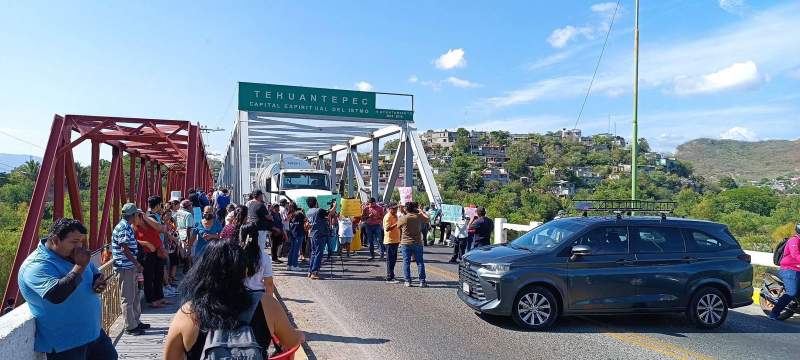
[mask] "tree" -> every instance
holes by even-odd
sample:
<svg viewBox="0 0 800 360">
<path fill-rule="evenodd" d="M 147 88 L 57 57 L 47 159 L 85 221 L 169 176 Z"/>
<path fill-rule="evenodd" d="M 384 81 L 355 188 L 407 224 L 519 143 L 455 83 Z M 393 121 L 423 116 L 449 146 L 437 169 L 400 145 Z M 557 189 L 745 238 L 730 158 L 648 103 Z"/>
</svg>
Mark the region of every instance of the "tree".
<svg viewBox="0 0 800 360">
<path fill-rule="evenodd" d="M 453 155 L 461 154 L 465 154 L 470 152 L 470 143 L 469 139 L 470 135 L 469 131 L 463 128 L 458 128 L 456 132 L 456 139 L 455 143 L 450 150 L 453 152 Z"/>
<path fill-rule="evenodd" d="M 725 212 L 731 212 L 738 209 L 747 211 L 764 216 L 768 216 L 776 208 L 779 199 L 776 193 L 772 190 L 767 188 L 753 187 L 746 187 L 722 191 L 718 196 L 723 204 Z"/>
<path fill-rule="evenodd" d="M 533 144 L 529 141 L 525 140 L 526 141 L 519 141 L 512 144 L 506 149 L 506 154 L 509 159 L 505 165 L 512 179 L 518 179 L 523 176 L 529 176 L 530 172 L 528 166 L 531 166 L 535 164 L 539 161 L 540 157 Z"/>
<path fill-rule="evenodd" d="M 644 138 L 640 138 L 638 144 L 638 148 L 639 152 L 644 153 L 652 152 L 648 141 Z"/>
<path fill-rule="evenodd" d="M 738 185 L 735 180 L 730 176 L 723 176 L 723 177 L 719 179 L 718 183 L 719 183 L 720 188 L 728 190 L 738 188 Z"/>
<path fill-rule="evenodd" d="M 385 153 L 395 153 L 399 145 L 400 140 L 398 139 L 394 139 L 386 142 L 383 147 L 382 151 Z"/>
</svg>

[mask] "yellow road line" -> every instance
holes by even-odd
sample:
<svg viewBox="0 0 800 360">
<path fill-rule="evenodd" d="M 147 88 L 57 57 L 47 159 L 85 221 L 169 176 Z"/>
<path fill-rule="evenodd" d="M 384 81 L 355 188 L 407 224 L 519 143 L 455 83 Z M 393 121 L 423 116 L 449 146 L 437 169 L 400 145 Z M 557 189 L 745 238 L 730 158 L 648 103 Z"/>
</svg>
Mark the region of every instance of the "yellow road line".
<svg viewBox="0 0 800 360">
<path fill-rule="evenodd" d="M 622 333 L 606 332 L 602 334 L 610 337 L 627 344 L 636 346 L 676 359 L 684 360 L 685 359 L 700 359 L 705 360 L 714 358 L 704 354 L 686 349 L 679 346 L 650 336 L 630 333 Z"/>
<path fill-rule="evenodd" d="M 436 274 L 450 280 L 458 281 L 459 279 L 458 275 L 446 270 L 443 270 L 433 266 L 426 266 L 426 271 Z"/>
</svg>

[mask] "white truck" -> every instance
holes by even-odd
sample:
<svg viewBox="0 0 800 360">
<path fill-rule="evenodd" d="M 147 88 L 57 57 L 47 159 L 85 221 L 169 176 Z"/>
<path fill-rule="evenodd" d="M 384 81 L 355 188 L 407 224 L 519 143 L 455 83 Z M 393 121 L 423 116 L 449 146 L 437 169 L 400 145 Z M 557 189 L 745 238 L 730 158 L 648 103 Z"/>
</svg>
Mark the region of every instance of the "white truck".
<svg viewBox="0 0 800 360">
<path fill-rule="evenodd" d="M 332 195 L 331 190 L 330 177 L 327 171 L 314 169 L 307 161 L 297 158 L 287 157 L 272 163 L 259 171 L 255 179 L 254 189 L 261 189 L 265 194 L 265 200 L 269 199 L 270 202 L 275 203 L 279 202 L 283 198 L 288 198 L 294 200 L 300 197 L 305 197 L 325 195 Z"/>
</svg>

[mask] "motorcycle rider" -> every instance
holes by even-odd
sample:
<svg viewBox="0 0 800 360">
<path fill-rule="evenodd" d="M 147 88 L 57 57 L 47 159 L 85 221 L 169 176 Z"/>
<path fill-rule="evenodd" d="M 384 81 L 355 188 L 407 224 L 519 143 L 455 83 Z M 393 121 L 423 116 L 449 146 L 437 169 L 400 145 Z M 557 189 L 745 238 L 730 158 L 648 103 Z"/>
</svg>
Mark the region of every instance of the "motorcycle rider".
<svg viewBox="0 0 800 360">
<path fill-rule="evenodd" d="M 768 317 L 773 320 L 779 320 L 779 316 L 785 308 L 798 294 L 798 289 L 800 286 L 800 222 L 795 227 L 795 235 L 787 240 L 780 263 L 780 276 L 784 284 L 784 294 L 780 297 Z"/>
</svg>

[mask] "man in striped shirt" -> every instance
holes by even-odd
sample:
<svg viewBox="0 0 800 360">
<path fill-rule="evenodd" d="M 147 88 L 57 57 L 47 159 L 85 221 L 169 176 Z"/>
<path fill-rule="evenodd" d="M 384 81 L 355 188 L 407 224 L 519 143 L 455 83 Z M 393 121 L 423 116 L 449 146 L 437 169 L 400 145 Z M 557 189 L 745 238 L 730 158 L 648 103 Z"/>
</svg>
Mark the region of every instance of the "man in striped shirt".
<svg viewBox="0 0 800 360">
<path fill-rule="evenodd" d="M 126 203 L 122 209 L 122 218 L 112 231 L 111 245 L 114 270 L 119 274 L 121 305 L 124 321 L 125 333 L 136 336 L 144 334 L 144 330 L 151 326 L 140 322 L 141 310 L 141 304 L 136 275 L 144 270 L 142 266 L 138 261 L 136 257 L 139 250 L 132 226 L 139 224 L 142 220 L 142 211 L 132 203 Z"/>
</svg>

